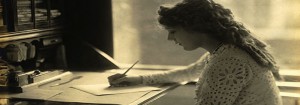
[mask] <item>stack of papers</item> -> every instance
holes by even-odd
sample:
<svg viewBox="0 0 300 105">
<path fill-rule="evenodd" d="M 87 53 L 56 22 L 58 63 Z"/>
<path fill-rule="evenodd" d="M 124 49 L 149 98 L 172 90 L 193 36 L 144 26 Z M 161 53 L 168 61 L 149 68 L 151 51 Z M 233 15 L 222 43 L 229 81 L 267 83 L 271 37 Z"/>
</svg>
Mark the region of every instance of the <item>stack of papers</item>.
<svg viewBox="0 0 300 105">
<path fill-rule="evenodd" d="M 124 93 L 128 93 L 137 92 L 146 91 L 157 90 L 161 90 L 161 88 L 150 86 L 140 85 L 134 86 L 118 87 L 111 87 L 107 84 L 96 84 L 92 85 L 76 85 L 71 87 L 74 88 L 91 94 L 99 96 L 102 95 L 119 94 Z"/>
<path fill-rule="evenodd" d="M 16 98 L 27 99 L 33 99 L 46 100 L 59 94 L 63 92 L 64 91 L 54 90 L 39 89 L 35 89 L 31 91 L 30 91 L 17 94 L 13 94 L 9 96 L 12 98 Z"/>
</svg>

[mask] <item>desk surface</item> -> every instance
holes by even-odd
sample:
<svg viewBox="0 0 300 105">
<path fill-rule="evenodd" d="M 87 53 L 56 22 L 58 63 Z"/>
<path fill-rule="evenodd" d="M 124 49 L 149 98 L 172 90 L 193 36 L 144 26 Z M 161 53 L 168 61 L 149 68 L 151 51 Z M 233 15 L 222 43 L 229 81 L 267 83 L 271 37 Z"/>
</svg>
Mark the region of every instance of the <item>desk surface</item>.
<svg viewBox="0 0 300 105">
<path fill-rule="evenodd" d="M 72 73 L 76 76 L 83 76 L 82 78 L 78 79 L 66 84 L 54 87 L 49 87 L 52 85 L 57 83 L 59 81 L 57 81 L 40 86 L 39 89 L 51 90 L 56 91 L 62 91 L 62 93 L 56 95 L 48 98 L 44 100 L 36 101 L 25 101 L 27 102 L 31 102 L 41 104 L 41 103 L 48 104 L 60 104 L 58 103 L 64 104 L 68 103 L 79 104 L 79 103 L 84 104 L 110 104 L 135 105 L 145 103 L 169 90 L 174 88 L 179 85 L 174 84 L 165 86 L 162 87 L 162 90 L 158 91 L 147 91 L 141 92 L 127 93 L 111 95 L 97 96 L 81 91 L 75 89 L 70 87 L 74 85 L 86 85 L 104 83 L 108 83 L 107 81 L 107 77 L 114 74 L 118 72 L 122 73 L 125 70 L 108 70 L 104 72 L 74 72 Z M 159 72 L 161 71 L 157 70 L 140 70 L 134 69 L 129 72 L 128 71 L 128 75 L 141 74 L 145 74 Z M 19 99 L 15 101 L 15 99 L 11 99 L 11 102 L 21 102 L 21 101 L 25 99 Z"/>
</svg>

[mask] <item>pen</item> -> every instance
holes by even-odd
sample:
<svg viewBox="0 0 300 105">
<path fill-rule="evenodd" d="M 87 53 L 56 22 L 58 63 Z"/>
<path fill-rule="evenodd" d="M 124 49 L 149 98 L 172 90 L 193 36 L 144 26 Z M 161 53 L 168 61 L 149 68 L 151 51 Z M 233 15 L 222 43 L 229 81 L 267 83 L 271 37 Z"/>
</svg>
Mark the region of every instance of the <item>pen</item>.
<svg viewBox="0 0 300 105">
<path fill-rule="evenodd" d="M 123 73 L 121 77 L 127 76 L 126 75 L 126 73 L 133 68 L 133 66 L 137 64 L 139 61 L 137 61 Z"/>
<path fill-rule="evenodd" d="M 134 65 L 135 65 L 140 61 L 136 61 L 132 66 L 128 68 L 125 72 L 118 77 L 119 78 L 125 77 L 127 72 L 132 69 Z M 114 86 L 110 84 L 109 88 L 114 87 Z"/>
<path fill-rule="evenodd" d="M 50 86 L 51 87 L 53 87 L 65 84 L 70 82 L 76 79 L 79 79 L 83 77 L 81 76 L 76 76 L 70 79 L 70 80 L 60 83 L 55 84 Z"/>
</svg>

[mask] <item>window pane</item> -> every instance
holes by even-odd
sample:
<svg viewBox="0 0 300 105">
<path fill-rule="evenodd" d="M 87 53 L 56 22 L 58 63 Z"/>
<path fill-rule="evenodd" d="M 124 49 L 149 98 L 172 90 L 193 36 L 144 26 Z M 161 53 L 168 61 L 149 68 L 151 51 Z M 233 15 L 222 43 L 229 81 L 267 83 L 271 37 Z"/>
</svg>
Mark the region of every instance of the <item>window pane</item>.
<svg viewBox="0 0 300 105">
<path fill-rule="evenodd" d="M 157 23 L 157 12 L 159 5 L 165 3 L 169 3 L 180 0 L 117 0 L 113 0 L 113 11 L 114 33 L 114 58 L 118 61 L 124 63 L 132 63 L 136 61 L 136 60 L 140 60 L 140 63 L 147 64 L 158 64 L 185 65 L 190 63 L 198 59 L 204 51 L 201 49 L 194 51 L 188 52 L 184 51 L 182 47 L 174 44 L 174 42 L 167 40 L 167 31 L 160 29 Z"/>
<path fill-rule="evenodd" d="M 114 56 L 117 61 L 124 63 L 132 63 L 139 59 L 144 64 L 148 64 L 185 65 L 195 61 L 206 51 L 200 48 L 194 51 L 184 51 L 182 47 L 174 44 L 174 42 L 167 40 L 167 32 L 159 28 L 156 18 L 157 18 L 157 10 L 160 5 L 163 4 L 173 3 L 182 0 L 113 0 L 113 11 L 114 33 Z M 215 2 L 219 3 L 232 10 L 235 18 L 243 23 L 258 37 L 269 43 L 272 48 L 274 55 L 280 64 L 281 68 L 286 68 L 299 69 L 300 59 L 299 51 L 300 39 L 299 35 L 300 21 L 300 12 L 298 11 L 300 7 L 300 0 L 245 0 L 241 1 L 237 0 L 215 0 Z"/>
</svg>

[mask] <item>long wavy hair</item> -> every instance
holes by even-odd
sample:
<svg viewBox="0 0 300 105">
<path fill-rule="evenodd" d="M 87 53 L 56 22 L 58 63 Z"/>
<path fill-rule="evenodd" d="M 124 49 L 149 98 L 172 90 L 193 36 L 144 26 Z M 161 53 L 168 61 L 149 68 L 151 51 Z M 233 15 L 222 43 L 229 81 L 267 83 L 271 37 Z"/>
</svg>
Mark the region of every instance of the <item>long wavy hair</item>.
<svg viewBox="0 0 300 105">
<path fill-rule="evenodd" d="M 282 80 L 278 72 L 278 67 L 274 59 L 267 49 L 266 50 L 267 45 L 262 41 L 254 37 L 251 32 L 247 29 L 245 27 L 242 23 L 235 21 L 231 11 L 225 8 L 221 4 L 216 3 L 212 0 L 183 0 L 182 2 L 178 3 L 172 7 L 159 6 L 161 7 L 158 11 L 158 21 L 163 27 L 170 28 L 180 26 L 184 28 L 185 30 L 210 34 L 212 38 L 213 37 L 223 42 L 224 43 L 233 44 L 239 47 L 244 50 L 252 56 L 256 62 L 262 66 L 267 67 L 271 69 L 275 78 L 278 80 Z"/>
</svg>

